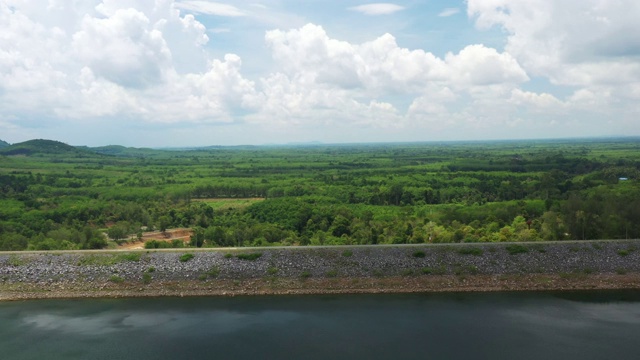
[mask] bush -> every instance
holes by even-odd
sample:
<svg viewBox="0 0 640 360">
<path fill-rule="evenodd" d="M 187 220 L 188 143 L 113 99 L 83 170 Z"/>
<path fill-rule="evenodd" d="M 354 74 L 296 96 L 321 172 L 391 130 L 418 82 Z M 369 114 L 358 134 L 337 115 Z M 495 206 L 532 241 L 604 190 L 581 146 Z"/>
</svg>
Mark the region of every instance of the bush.
<svg viewBox="0 0 640 360">
<path fill-rule="evenodd" d="M 478 274 L 479 270 L 476 265 L 466 265 L 464 266 L 459 266 L 454 269 L 454 273 L 457 275 L 470 274 L 475 275 L 473 274 Z"/>
<path fill-rule="evenodd" d="M 529 250 L 526 246 L 518 244 L 510 244 L 512 245 L 507 245 L 505 248 L 509 254 L 514 255 L 514 254 L 527 253 Z"/>
<path fill-rule="evenodd" d="M 262 255 L 262 253 L 248 253 L 244 254 L 240 254 L 236 255 L 237 258 L 242 260 L 246 260 L 253 261 L 261 257 Z"/>
<path fill-rule="evenodd" d="M 171 241 L 164 241 L 152 240 L 145 242 L 144 247 L 146 249 L 154 249 L 177 248 L 185 248 L 184 243 L 182 240 L 178 239 L 174 239 Z"/>
<path fill-rule="evenodd" d="M 141 256 L 141 254 L 139 253 L 129 253 L 125 254 L 119 255 L 119 259 L 124 262 L 125 261 L 133 262 L 137 262 L 140 260 Z"/>
<path fill-rule="evenodd" d="M 108 280 L 114 283 L 120 283 L 124 282 L 124 279 L 121 277 L 116 275 L 112 275 Z"/>
<path fill-rule="evenodd" d="M 351 257 L 353 254 L 354 253 L 350 250 L 346 250 L 342 252 L 342 256 L 345 257 Z"/>
<path fill-rule="evenodd" d="M 403 271 L 402 269 L 401 275 L 406 277 L 408 276 L 412 276 L 414 275 L 414 271 L 411 269 L 404 269 Z"/>
<path fill-rule="evenodd" d="M 327 277 L 332 278 L 337 277 L 338 273 L 337 270 L 333 270 L 335 269 L 327 271 L 326 276 Z"/>
<path fill-rule="evenodd" d="M 142 280 L 144 284 L 149 284 L 151 282 L 152 278 L 151 274 L 147 272 L 146 271 L 143 275 Z"/>
<path fill-rule="evenodd" d="M 278 270 L 276 267 L 269 267 L 267 270 L 268 275 L 273 275 L 277 274 Z"/>
<path fill-rule="evenodd" d="M 303 271 L 301 274 L 301 278 L 306 279 L 311 277 L 311 273 L 308 271 Z"/>
<path fill-rule="evenodd" d="M 463 247 L 459 249 L 456 251 L 460 254 L 465 255 L 472 255 L 479 256 L 483 254 L 483 249 L 479 247 Z"/>
<path fill-rule="evenodd" d="M 228 259 L 233 257 L 234 256 L 230 253 L 226 253 L 224 256 L 224 258 Z"/>
<path fill-rule="evenodd" d="M 413 252 L 412 256 L 418 258 L 424 258 L 426 255 L 427 254 L 423 251 L 417 251 Z"/>
<path fill-rule="evenodd" d="M 17 266 L 21 266 L 26 264 L 29 262 L 23 257 L 19 257 L 15 255 L 11 255 L 9 258 L 8 263 L 9 265 L 17 267 Z"/>
<path fill-rule="evenodd" d="M 624 256 L 628 256 L 631 252 L 633 250 L 627 249 L 621 249 L 617 251 L 617 254 L 624 257 Z"/>
<path fill-rule="evenodd" d="M 216 278 L 219 275 L 220 271 L 219 267 L 218 266 L 214 266 L 208 270 L 205 275 L 212 278 Z"/>
<path fill-rule="evenodd" d="M 185 262 L 189 261 L 194 258 L 194 255 L 191 253 L 186 253 L 182 255 L 181 255 L 178 261 Z"/>
</svg>

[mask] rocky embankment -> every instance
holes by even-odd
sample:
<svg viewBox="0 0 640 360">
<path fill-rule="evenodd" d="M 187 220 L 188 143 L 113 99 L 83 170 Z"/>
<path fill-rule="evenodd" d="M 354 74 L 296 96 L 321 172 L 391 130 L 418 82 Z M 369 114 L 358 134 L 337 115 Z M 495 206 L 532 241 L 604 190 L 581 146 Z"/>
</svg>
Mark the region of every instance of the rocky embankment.
<svg viewBox="0 0 640 360">
<path fill-rule="evenodd" d="M 602 289 L 640 288 L 640 241 L 599 241 L 595 242 L 518 244 L 494 244 L 337 247 L 323 248 L 277 248 L 198 251 L 193 250 L 84 253 L 0 253 L 0 300 L 66 297 L 218 295 L 316 293 L 531 290 Z"/>
</svg>

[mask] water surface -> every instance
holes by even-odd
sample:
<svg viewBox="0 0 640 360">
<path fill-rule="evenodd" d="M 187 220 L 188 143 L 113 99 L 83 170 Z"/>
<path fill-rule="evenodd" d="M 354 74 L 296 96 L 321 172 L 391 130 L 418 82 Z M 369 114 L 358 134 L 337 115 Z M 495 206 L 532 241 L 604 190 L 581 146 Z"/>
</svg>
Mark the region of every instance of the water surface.
<svg viewBox="0 0 640 360">
<path fill-rule="evenodd" d="M 97 300 L 46 300 L 0 303 L 0 357 L 7 359 L 338 359 L 640 359 L 640 292 L 592 292 L 588 293 L 504 293 L 470 294 L 369 295 L 203 298 L 109 299 Z"/>
</svg>

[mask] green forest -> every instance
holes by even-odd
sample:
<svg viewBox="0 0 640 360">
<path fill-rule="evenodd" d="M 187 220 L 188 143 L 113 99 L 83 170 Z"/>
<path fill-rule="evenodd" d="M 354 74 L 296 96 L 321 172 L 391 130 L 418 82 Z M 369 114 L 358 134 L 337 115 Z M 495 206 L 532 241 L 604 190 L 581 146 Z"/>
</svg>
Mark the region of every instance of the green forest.
<svg viewBox="0 0 640 360">
<path fill-rule="evenodd" d="M 113 146 L 93 148 L 75 147 L 51 140 L 33 140 L 18 144 L 0 146 L 0 250 L 100 249 L 113 247 L 129 238 L 142 236 L 145 232 L 181 228 L 193 229 L 190 243 L 151 241 L 146 247 L 196 246 L 201 247 L 298 245 L 344 245 L 373 244 L 545 241 L 640 238 L 640 138 L 605 139 L 322 145 L 293 146 L 250 146 L 160 150 Z"/>
</svg>

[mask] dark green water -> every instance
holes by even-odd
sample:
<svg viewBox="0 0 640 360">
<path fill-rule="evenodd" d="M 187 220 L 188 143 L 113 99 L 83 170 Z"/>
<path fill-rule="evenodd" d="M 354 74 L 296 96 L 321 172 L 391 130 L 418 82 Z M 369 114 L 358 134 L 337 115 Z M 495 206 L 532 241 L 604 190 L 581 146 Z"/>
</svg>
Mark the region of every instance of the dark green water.
<svg viewBox="0 0 640 360">
<path fill-rule="evenodd" d="M 0 359 L 361 359 L 640 359 L 640 292 L 606 292 L 601 293 L 516 293 L 476 294 L 374 295 L 270 297 L 121 299 L 97 300 L 55 300 L 0 303 Z"/>
</svg>

